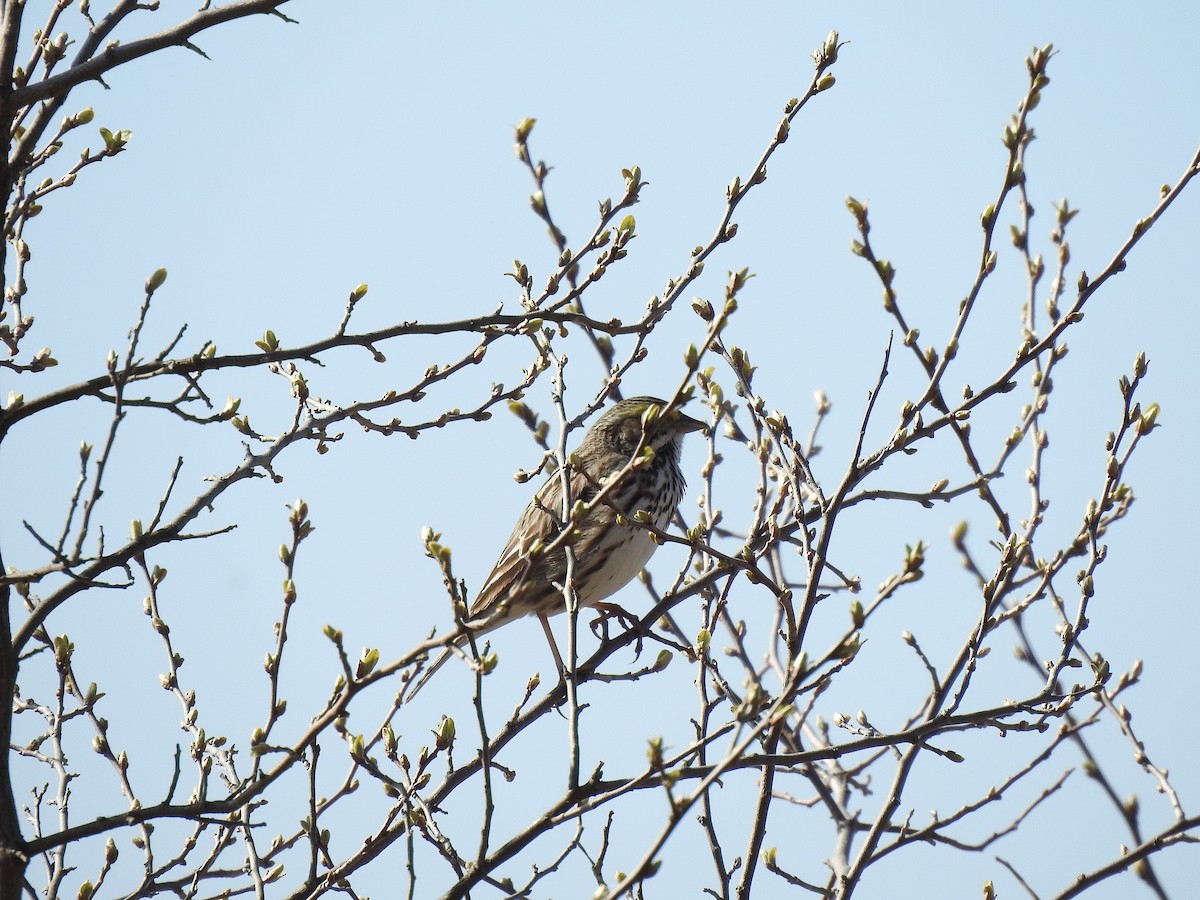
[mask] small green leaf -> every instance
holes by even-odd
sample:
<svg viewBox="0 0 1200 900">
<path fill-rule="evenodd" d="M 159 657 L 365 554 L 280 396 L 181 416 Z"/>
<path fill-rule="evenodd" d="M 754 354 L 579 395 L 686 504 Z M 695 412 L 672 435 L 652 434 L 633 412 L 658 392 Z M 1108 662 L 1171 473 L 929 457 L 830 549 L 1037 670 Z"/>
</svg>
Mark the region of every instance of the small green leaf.
<svg viewBox="0 0 1200 900">
<path fill-rule="evenodd" d="M 265 352 L 275 352 L 279 347 L 278 339 L 273 331 L 269 329 L 264 332 L 264 337 L 260 340 L 255 342 L 255 345 Z"/>
<path fill-rule="evenodd" d="M 439 726 L 434 732 L 436 745 L 437 749 L 441 750 L 452 747 L 456 733 L 456 727 L 453 719 L 447 716 L 444 716 Z"/>
<path fill-rule="evenodd" d="M 356 668 L 356 677 L 360 679 L 366 676 L 374 669 L 378 662 L 380 657 L 378 649 L 365 649 Z"/>
<path fill-rule="evenodd" d="M 537 120 L 531 117 L 526 117 L 519 122 L 515 129 L 515 135 L 517 143 L 525 143 L 533 129 Z"/>
</svg>

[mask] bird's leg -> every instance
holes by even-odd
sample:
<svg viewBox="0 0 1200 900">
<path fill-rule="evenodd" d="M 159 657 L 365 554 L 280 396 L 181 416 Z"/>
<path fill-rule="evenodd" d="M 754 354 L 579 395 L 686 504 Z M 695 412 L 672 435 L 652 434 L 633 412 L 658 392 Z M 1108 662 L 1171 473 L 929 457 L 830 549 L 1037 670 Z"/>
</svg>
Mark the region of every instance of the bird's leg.
<svg viewBox="0 0 1200 900">
<path fill-rule="evenodd" d="M 547 616 L 539 613 L 538 618 L 541 623 L 554 659 L 559 677 L 565 677 L 567 672 L 556 644 Z"/>
</svg>

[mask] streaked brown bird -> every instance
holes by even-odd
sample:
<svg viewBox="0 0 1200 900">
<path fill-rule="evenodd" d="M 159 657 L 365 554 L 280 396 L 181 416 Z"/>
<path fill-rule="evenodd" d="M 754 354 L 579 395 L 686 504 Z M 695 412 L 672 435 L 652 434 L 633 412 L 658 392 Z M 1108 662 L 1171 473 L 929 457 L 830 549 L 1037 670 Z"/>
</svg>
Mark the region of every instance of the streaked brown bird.
<svg viewBox="0 0 1200 900">
<path fill-rule="evenodd" d="M 706 428 L 706 424 L 671 408 L 659 398 L 640 396 L 619 401 L 603 413 L 586 433 L 572 459 L 569 488 L 573 505 L 583 502 L 585 512 L 573 526 L 575 533 L 569 540 L 575 554 L 574 587 L 579 608 L 608 607 L 603 601 L 635 577 L 658 548 L 646 529 L 618 522 L 618 514 L 630 519 L 644 509 L 654 527 L 665 528 L 682 498 L 686 483 L 679 464 L 683 435 Z M 471 606 L 465 625 L 478 637 L 520 616 L 537 615 L 542 623 L 560 672 L 564 669 L 547 618 L 566 610 L 562 587 L 566 576 L 566 542 L 554 543 L 563 529 L 562 477 L 556 472 L 542 485 L 517 522 L 504 549 Z M 448 646 L 420 677 L 407 698 L 411 699 L 454 651 Z M 465 643 L 465 635 L 455 642 L 459 647 Z"/>
</svg>

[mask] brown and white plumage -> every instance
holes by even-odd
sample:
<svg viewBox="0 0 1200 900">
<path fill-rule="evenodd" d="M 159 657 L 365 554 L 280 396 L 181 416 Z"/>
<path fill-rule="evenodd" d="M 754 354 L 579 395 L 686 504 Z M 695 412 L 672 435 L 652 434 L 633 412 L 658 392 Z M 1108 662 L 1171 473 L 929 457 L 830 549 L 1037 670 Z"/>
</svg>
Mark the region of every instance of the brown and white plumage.
<svg viewBox="0 0 1200 900">
<path fill-rule="evenodd" d="M 581 501 L 591 507 L 576 524 L 569 540 L 575 556 L 574 586 L 579 608 L 595 607 L 639 574 L 658 546 L 647 531 L 632 524 L 618 524 L 618 513 L 629 517 L 644 509 L 655 527 L 665 528 L 680 501 L 686 484 L 678 463 L 684 433 L 704 429 L 704 423 L 667 408 L 664 401 L 651 397 L 623 399 L 604 412 L 587 432 L 573 457 L 576 461 L 570 476 L 571 504 Z M 562 476 L 557 472 L 547 479 L 519 518 L 506 546 L 471 605 L 465 625 L 476 635 L 486 633 L 515 618 L 532 614 L 540 616 L 559 664 L 546 617 L 566 611 L 562 588 L 566 575 L 566 541 L 555 542 L 563 529 Z M 449 647 L 427 669 L 408 696 L 410 700 L 453 652 Z M 653 453 L 631 468 L 629 463 L 648 448 Z M 610 487 L 611 479 L 620 473 L 620 481 Z"/>
</svg>

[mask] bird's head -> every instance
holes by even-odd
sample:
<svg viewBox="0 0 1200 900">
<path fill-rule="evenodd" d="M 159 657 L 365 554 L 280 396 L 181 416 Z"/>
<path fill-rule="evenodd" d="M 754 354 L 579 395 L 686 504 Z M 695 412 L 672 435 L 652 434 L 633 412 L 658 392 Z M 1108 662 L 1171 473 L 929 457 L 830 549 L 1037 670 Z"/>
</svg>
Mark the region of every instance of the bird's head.
<svg viewBox="0 0 1200 900">
<path fill-rule="evenodd" d="M 689 432 L 707 430 L 705 423 L 668 406 L 666 402 L 654 397 L 640 396 L 621 400 L 605 411 L 588 431 L 580 448 L 581 455 L 589 455 L 589 450 L 614 452 L 624 456 L 623 464 L 629 460 L 639 447 L 649 447 L 657 454 L 667 453 L 677 460 L 683 436 Z"/>
</svg>

